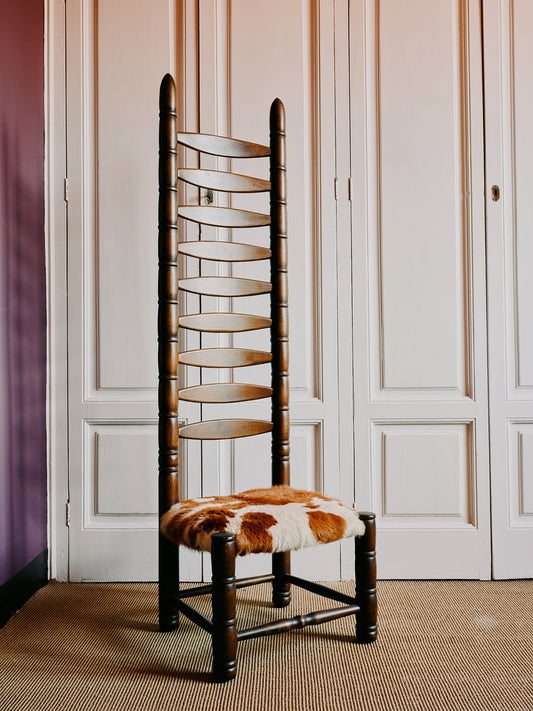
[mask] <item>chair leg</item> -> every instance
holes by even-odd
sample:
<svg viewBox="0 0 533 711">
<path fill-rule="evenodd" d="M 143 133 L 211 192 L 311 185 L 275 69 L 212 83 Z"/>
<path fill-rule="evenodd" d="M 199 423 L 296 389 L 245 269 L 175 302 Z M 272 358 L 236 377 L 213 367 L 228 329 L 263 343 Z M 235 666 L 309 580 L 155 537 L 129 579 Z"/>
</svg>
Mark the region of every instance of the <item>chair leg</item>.
<svg viewBox="0 0 533 711">
<path fill-rule="evenodd" d="M 159 534 L 159 582 L 158 586 L 159 608 L 159 629 L 163 632 L 168 632 L 178 627 L 179 621 L 179 614 L 177 604 L 179 588 L 179 548 L 161 534 Z"/>
<path fill-rule="evenodd" d="M 272 582 L 273 588 L 272 594 L 273 606 L 279 608 L 288 606 L 291 600 L 291 589 L 290 584 L 286 580 L 286 576 L 290 574 L 290 552 L 282 552 L 272 554 L 272 572 L 275 577 Z"/>
<path fill-rule="evenodd" d="M 218 682 L 227 681 L 235 677 L 237 666 L 236 658 L 237 642 L 236 617 L 236 596 L 235 575 L 236 541 L 234 534 L 221 532 L 212 534 L 211 545 L 212 575 L 212 596 L 213 626 L 212 639 L 214 680 Z"/>
<path fill-rule="evenodd" d="M 376 539 L 375 514 L 368 512 L 359 512 L 359 517 L 365 522 L 365 535 L 355 539 L 355 549 L 356 555 L 355 566 L 356 588 L 356 603 L 361 609 L 356 615 L 357 628 L 356 633 L 358 643 L 369 643 L 377 640 L 377 603 L 376 552 L 375 547 Z"/>
</svg>

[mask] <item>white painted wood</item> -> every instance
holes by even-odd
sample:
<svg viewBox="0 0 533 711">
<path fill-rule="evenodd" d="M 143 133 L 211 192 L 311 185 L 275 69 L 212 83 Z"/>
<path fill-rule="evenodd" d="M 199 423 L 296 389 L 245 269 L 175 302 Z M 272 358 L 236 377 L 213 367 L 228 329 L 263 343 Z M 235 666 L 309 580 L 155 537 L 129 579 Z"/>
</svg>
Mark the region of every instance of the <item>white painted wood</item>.
<svg viewBox="0 0 533 711">
<path fill-rule="evenodd" d="M 293 485 L 319 489 L 350 502 L 354 492 L 352 410 L 355 414 L 356 493 L 359 507 L 377 510 L 381 577 L 486 577 L 490 576 L 487 408 L 487 381 L 490 386 L 494 576 L 502 578 L 532 575 L 533 338 L 529 324 L 531 241 L 531 105 L 529 29 L 533 22 L 528 0 L 484 2 L 486 185 L 484 179 L 480 8 L 477 0 L 336 0 L 304 0 L 260 6 L 240 0 L 158 0 L 149 6 L 104 0 L 77 0 L 69 5 L 67 36 L 68 147 L 70 188 L 68 261 L 69 319 L 69 464 L 71 475 L 71 579 L 155 579 L 156 523 L 140 465 L 153 456 L 153 434 L 157 415 L 155 384 L 155 263 L 155 180 L 157 87 L 166 70 L 188 79 L 179 83 L 180 130 L 212 132 L 265 143 L 269 102 L 277 95 L 286 103 L 288 120 L 291 373 Z M 65 367 L 66 304 L 62 282 L 67 252 L 62 224 L 61 69 L 62 3 L 50 0 L 48 142 L 53 158 L 49 164 L 48 268 L 49 272 L 50 452 L 52 573 L 63 580 L 68 574 L 64 500 L 66 496 Z M 187 443 L 183 496 L 245 488 L 269 481 L 260 453 L 269 449 L 269 436 L 230 443 Z M 295 555 L 294 570 L 311 577 L 334 578 L 353 575 L 352 546 L 326 548 L 318 565 L 312 552 Z M 218 417 L 269 418 L 267 402 L 222 406 L 181 403 L 180 416 L 189 422 Z M 206 346 L 268 349 L 268 332 L 218 335 L 184 331 L 184 349 Z M 251 161 L 218 159 L 181 148 L 189 167 L 248 172 Z M 486 373 L 484 194 L 495 183 L 503 190 L 499 203 L 486 199 L 490 377 Z M 204 265 L 202 275 L 268 278 L 267 265 L 258 263 L 245 276 L 242 265 Z M 265 212 L 264 195 L 245 195 L 231 200 L 219 193 L 215 205 Z M 230 381 L 229 370 L 188 368 L 186 385 Z M 189 579 L 209 579 L 209 562 L 185 553 L 181 566 Z M 188 311 L 225 309 L 231 300 L 186 295 Z M 239 311 L 267 315 L 268 296 L 239 299 Z M 135 473 L 124 498 L 116 497 L 117 461 Z M 205 204 L 205 191 L 182 185 L 179 201 Z M 234 239 L 267 247 L 262 231 L 239 230 Z M 203 239 L 232 240 L 231 230 L 202 227 Z M 269 366 L 253 366 L 257 384 L 269 385 Z M 248 559 L 239 572 L 264 569 L 265 561 Z M 199 276 L 197 260 L 187 259 L 187 277 Z M 198 225 L 184 226 L 188 239 L 198 239 Z M 268 179 L 266 158 L 263 167 L 252 174 Z M 347 185 L 351 174 L 354 200 L 349 204 Z"/>
<path fill-rule="evenodd" d="M 532 247 L 533 211 L 531 196 L 533 184 L 533 91 L 531 30 L 533 26 L 533 6 L 526 0 L 503 0 L 484 4 L 485 91 L 486 113 L 486 183 L 488 292 L 491 446 L 493 574 L 496 579 L 533 577 L 533 515 L 532 494 L 533 468 L 532 434 L 533 426 L 533 330 L 531 318 L 533 251 Z M 501 197 L 497 203 L 490 198 L 491 185 L 500 185 Z"/>
<path fill-rule="evenodd" d="M 71 514 L 70 541 L 70 580 L 154 580 L 157 576 L 157 517 L 156 513 L 157 469 L 156 437 L 157 409 L 156 313 L 157 305 L 157 154 L 159 82 L 167 70 L 175 74 L 190 63 L 186 48 L 176 44 L 185 27 L 194 32 L 194 3 L 159 0 L 149 5 L 118 0 L 78 0 L 67 5 L 67 121 L 69 184 L 68 224 L 69 454 Z M 191 448 L 188 463 L 183 459 L 182 496 L 196 496 L 202 494 L 198 476 L 187 478 L 187 467 L 200 453 Z M 183 577 L 201 579 L 201 560 L 186 553 L 180 558 Z M 183 418 L 193 417 L 198 408 L 184 409 Z M 196 112 L 196 99 L 187 108 Z"/>
<path fill-rule="evenodd" d="M 356 464 L 356 490 L 359 506 L 376 511 L 379 536 L 379 574 L 383 577 L 489 577 L 490 569 L 488 433 L 486 384 L 481 37 L 478 2 L 452 0 L 360 0 L 350 5 L 352 166 L 355 200 L 352 204 L 353 247 Z"/>
<path fill-rule="evenodd" d="M 62 581 L 68 579 L 68 530 L 65 524 L 65 505 L 68 498 L 68 441 L 66 434 L 68 429 L 67 384 L 67 313 L 66 220 L 63 184 L 66 171 L 65 134 L 65 3 L 61 0 L 48 0 L 45 4 L 45 49 L 46 63 L 45 86 L 45 151 L 46 237 L 47 309 L 48 338 L 47 349 L 47 410 L 49 518 L 49 536 L 48 540 L 50 577 Z"/>
<path fill-rule="evenodd" d="M 351 175 L 350 136 L 350 121 L 349 30 L 349 0 L 338 0 L 334 3 L 335 49 L 335 109 L 336 157 L 336 204 L 337 238 L 335 254 L 337 275 L 337 340 L 340 345 L 338 349 L 339 397 L 339 437 L 340 497 L 347 503 L 356 502 L 355 491 L 354 463 L 355 459 L 354 444 L 353 355 L 351 340 L 353 329 L 351 211 L 348 186 Z M 341 541 L 341 579 L 354 579 L 354 545 L 352 540 Z M 352 197 L 356 202 L 360 198 L 356 195 Z"/>
<path fill-rule="evenodd" d="M 288 116 L 291 354 L 294 484 L 339 494 L 335 234 L 335 206 L 332 189 L 335 165 L 333 7 L 322 0 L 303 0 L 288 7 L 280 1 L 261 7 L 243 2 L 212 2 L 163 2 L 146 6 L 119 1 L 77 0 L 69 13 L 67 30 L 69 171 L 71 177 L 69 219 L 69 308 L 71 527 L 71 580 L 123 580 L 156 578 L 156 519 L 149 481 L 156 487 L 156 462 L 149 468 L 154 455 L 156 416 L 156 249 L 157 90 L 165 71 L 187 78 L 179 84 L 180 130 L 229 135 L 257 142 L 268 142 L 268 109 L 276 95 L 285 101 Z M 182 449 L 184 460 L 183 497 L 269 484 L 270 476 L 261 477 L 256 460 L 239 442 L 190 442 Z M 203 346 L 269 348 L 269 332 L 226 334 L 185 332 L 183 347 L 187 351 Z M 269 404 L 199 405 L 182 402 L 179 416 L 189 422 L 223 416 L 269 418 Z M 338 545 L 323 549 L 321 561 L 296 560 L 292 569 L 313 577 L 338 579 L 340 573 Z M 189 167 L 247 172 L 251 162 L 216 158 L 183 148 L 179 151 Z M 244 276 L 241 265 L 203 263 L 200 274 L 197 260 L 187 260 L 187 276 Z M 269 212 L 266 195 L 245 195 L 236 199 L 217 193 L 215 205 Z M 188 368 L 181 383 L 190 386 L 230 380 L 230 370 Z M 228 309 L 231 299 L 186 294 L 188 312 Z M 232 240 L 230 229 L 184 224 L 186 238 Z M 185 579 L 210 578 L 209 560 L 185 555 L 182 570 Z M 239 311 L 268 315 L 268 295 L 239 299 Z M 203 190 L 182 184 L 179 204 L 205 202 Z M 268 247 L 266 231 L 239 230 L 237 240 Z M 269 365 L 252 367 L 259 385 L 269 385 Z M 246 277 L 268 279 L 268 264 L 257 263 Z M 268 160 L 262 158 L 253 174 L 268 179 Z M 264 30 L 259 34 L 248 31 L 259 20 Z M 118 490 L 124 477 L 124 496 Z"/>
</svg>

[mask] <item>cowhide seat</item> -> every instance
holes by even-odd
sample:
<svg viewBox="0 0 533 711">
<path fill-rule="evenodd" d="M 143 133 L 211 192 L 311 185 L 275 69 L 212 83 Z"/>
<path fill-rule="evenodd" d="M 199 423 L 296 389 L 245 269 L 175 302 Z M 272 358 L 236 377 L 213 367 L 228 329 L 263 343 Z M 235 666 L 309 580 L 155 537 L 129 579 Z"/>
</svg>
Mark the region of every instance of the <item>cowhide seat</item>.
<svg viewBox="0 0 533 711">
<path fill-rule="evenodd" d="M 359 517 L 356 509 L 348 507 L 336 499 L 329 498 L 319 493 L 294 489 L 287 486 L 279 485 L 268 488 L 251 490 L 230 496 L 216 496 L 186 500 L 172 506 L 161 519 L 161 530 L 173 543 L 206 552 L 211 551 L 211 537 L 214 532 L 227 532 L 235 535 L 237 554 L 286 552 L 364 534 L 365 526 Z"/>
</svg>

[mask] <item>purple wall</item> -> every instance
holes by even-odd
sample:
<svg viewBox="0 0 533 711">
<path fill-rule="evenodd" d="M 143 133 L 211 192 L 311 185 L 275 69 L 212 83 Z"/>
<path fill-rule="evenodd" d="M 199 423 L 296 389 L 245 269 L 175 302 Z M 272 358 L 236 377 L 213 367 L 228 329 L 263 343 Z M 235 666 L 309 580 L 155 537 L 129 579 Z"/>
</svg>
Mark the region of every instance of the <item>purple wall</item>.
<svg viewBox="0 0 533 711">
<path fill-rule="evenodd" d="M 0 12 L 0 585 L 18 572 L 47 547 L 46 408 L 46 306 L 44 216 L 44 21 L 42 0 L 2 0 Z"/>
</svg>

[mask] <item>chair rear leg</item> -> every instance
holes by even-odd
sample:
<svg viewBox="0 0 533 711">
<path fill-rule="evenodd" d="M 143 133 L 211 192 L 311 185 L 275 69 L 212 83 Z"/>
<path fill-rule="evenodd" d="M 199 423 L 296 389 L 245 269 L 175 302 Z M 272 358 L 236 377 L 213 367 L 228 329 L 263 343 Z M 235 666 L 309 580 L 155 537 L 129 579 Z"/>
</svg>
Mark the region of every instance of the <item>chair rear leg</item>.
<svg viewBox="0 0 533 711">
<path fill-rule="evenodd" d="M 177 604 L 179 589 L 179 547 L 173 544 L 161 534 L 159 534 L 159 583 L 158 587 L 159 605 L 159 625 L 160 631 L 165 632 L 170 631 L 178 627 L 179 621 L 179 614 Z"/>
<path fill-rule="evenodd" d="M 375 514 L 368 512 L 359 512 L 359 516 L 365 524 L 365 535 L 355 539 L 355 551 L 356 555 L 355 566 L 356 590 L 356 604 L 361 608 L 356 615 L 357 626 L 356 630 L 357 642 L 362 643 L 369 643 L 377 640 L 377 609 L 376 542 Z"/>
<path fill-rule="evenodd" d="M 290 572 L 290 552 L 282 552 L 272 554 L 272 572 L 275 577 L 272 582 L 273 588 L 272 594 L 273 606 L 279 608 L 288 606 L 291 600 L 291 590 L 290 583 L 286 582 L 286 577 Z"/>
<path fill-rule="evenodd" d="M 236 657 L 237 643 L 236 618 L 236 596 L 235 575 L 236 541 L 234 534 L 220 532 L 212 535 L 211 544 L 212 574 L 212 595 L 213 627 L 212 638 L 213 660 L 213 673 L 215 682 L 223 682 L 235 678 L 237 667 Z"/>
</svg>

